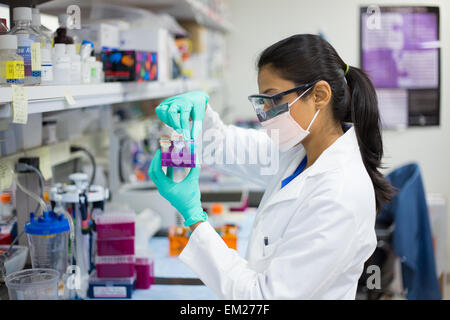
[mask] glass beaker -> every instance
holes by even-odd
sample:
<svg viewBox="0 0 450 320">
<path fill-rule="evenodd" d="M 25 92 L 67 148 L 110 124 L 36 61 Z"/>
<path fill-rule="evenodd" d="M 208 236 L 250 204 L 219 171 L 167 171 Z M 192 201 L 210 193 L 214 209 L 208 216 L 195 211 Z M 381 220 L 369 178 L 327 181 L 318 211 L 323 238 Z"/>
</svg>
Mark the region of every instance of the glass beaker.
<svg viewBox="0 0 450 320">
<path fill-rule="evenodd" d="M 5 279 L 6 286 L 8 287 L 8 292 L 10 300 L 58 300 L 58 279 L 60 275 L 58 271 L 51 269 L 26 269 L 8 275 Z"/>
</svg>

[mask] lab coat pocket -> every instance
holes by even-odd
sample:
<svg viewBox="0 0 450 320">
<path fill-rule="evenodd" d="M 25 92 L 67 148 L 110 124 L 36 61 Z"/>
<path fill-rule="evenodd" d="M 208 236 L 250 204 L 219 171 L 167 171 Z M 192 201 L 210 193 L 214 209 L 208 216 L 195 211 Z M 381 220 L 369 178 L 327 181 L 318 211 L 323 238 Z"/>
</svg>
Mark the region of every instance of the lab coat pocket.
<svg viewBox="0 0 450 320">
<path fill-rule="evenodd" d="M 279 239 L 274 242 L 263 246 L 263 259 L 271 258 L 273 256 L 276 251 L 276 250 L 280 243 L 281 243 L 282 239 Z"/>
</svg>

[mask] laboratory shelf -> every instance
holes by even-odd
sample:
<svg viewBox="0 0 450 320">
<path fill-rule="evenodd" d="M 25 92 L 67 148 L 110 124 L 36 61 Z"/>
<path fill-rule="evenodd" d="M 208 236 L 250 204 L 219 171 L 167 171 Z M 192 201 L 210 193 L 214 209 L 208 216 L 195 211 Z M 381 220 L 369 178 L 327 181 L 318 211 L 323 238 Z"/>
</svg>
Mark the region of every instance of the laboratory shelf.
<svg viewBox="0 0 450 320">
<path fill-rule="evenodd" d="M 67 85 L 53 85 L 25 86 L 28 98 L 28 114 L 65 110 L 127 102 L 162 98 L 193 90 L 202 89 L 208 91 L 214 91 L 223 84 L 220 80 L 181 80 L 162 81 L 146 82 L 117 82 L 93 84 Z M 11 117 L 10 105 L 12 100 L 12 89 L 9 87 L 0 87 L 0 118 L 6 118 Z"/>
<path fill-rule="evenodd" d="M 232 24 L 224 17 L 210 8 L 201 1 L 197 0 L 127 0 L 126 6 L 131 7 L 135 7 L 149 10 L 156 13 L 166 13 L 171 15 L 178 20 L 195 21 L 200 25 L 223 32 L 228 32 L 233 30 Z M 58 14 L 65 10 L 70 5 L 78 5 L 81 9 L 82 14 L 87 9 L 92 7 L 97 2 L 93 0 L 61 0 L 55 1 L 45 0 L 41 0 L 39 7 L 42 13 L 53 14 Z M 100 3 L 110 5 L 119 5 L 124 6 L 124 0 L 105 0 Z M 0 0 L 1 2 L 6 0 Z"/>
</svg>

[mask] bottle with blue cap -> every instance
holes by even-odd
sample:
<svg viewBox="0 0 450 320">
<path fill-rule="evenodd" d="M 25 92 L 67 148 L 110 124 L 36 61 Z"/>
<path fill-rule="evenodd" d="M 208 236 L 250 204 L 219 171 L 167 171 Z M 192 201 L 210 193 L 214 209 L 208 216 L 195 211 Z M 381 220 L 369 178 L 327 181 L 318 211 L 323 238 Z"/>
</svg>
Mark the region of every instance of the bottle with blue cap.
<svg viewBox="0 0 450 320">
<path fill-rule="evenodd" d="M 42 216 L 36 218 L 33 212 L 30 215 L 30 220 L 25 226 L 25 232 L 27 233 L 30 250 L 31 259 L 33 268 L 50 268 L 59 271 L 61 278 L 66 271 L 68 264 L 68 243 L 70 227 L 69 222 L 63 214 L 57 214 L 52 211 L 48 212 L 44 212 Z"/>
</svg>

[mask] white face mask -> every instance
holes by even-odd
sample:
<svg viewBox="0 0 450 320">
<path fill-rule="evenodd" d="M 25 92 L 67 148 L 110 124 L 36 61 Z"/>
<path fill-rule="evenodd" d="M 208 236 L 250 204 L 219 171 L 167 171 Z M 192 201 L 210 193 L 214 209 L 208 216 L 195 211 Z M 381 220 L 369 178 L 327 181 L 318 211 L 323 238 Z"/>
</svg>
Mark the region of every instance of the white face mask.
<svg viewBox="0 0 450 320">
<path fill-rule="evenodd" d="M 290 114 L 290 107 L 296 102 L 305 94 L 310 90 L 308 89 L 288 105 L 289 110 L 273 118 L 263 122 L 260 124 L 267 130 L 266 132 L 279 146 L 280 150 L 283 152 L 287 151 L 299 143 L 310 133 L 309 130 L 318 114 L 320 111 L 320 109 L 316 112 L 306 130 L 305 130 L 294 120 Z M 278 139 L 274 138 L 272 130 L 278 130 Z"/>
</svg>

